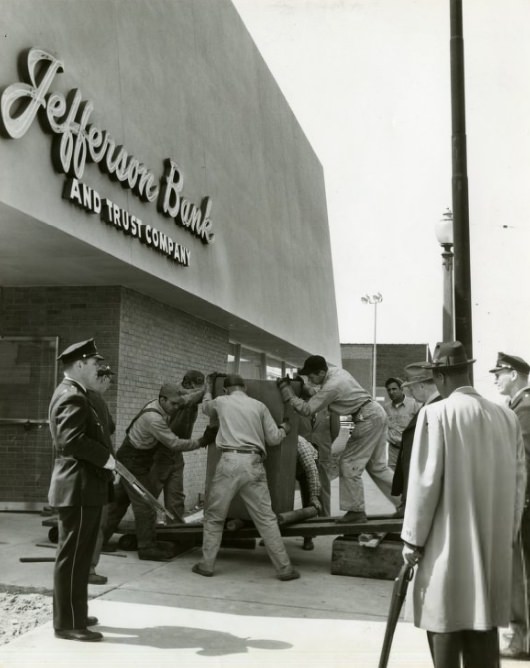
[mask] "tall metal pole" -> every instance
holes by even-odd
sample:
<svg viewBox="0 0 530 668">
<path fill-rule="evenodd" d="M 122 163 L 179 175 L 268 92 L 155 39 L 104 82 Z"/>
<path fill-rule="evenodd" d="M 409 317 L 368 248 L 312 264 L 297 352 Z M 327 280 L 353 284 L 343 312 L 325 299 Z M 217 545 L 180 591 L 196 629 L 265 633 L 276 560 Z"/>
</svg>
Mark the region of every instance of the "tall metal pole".
<svg viewBox="0 0 530 668">
<path fill-rule="evenodd" d="M 455 329 L 456 339 L 463 342 L 468 358 L 473 358 L 470 249 L 466 135 L 464 65 L 462 0 L 450 0 L 450 19 L 451 37 L 450 42 L 451 86 L 452 138 L 452 206 L 454 221 L 454 239 Z"/>
<path fill-rule="evenodd" d="M 377 309 L 378 301 L 374 301 L 374 328 L 373 351 L 373 356 L 372 379 L 372 394 L 374 401 L 376 398 L 377 366 Z"/>
<path fill-rule="evenodd" d="M 362 303 L 369 304 L 374 306 L 374 332 L 372 358 L 372 393 L 374 400 L 376 397 L 377 367 L 377 305 L 382 302 L 383 298 L 382 293 L 378 293 L 371 295 L 366 295 L 361 298 Z"/>
</svg>

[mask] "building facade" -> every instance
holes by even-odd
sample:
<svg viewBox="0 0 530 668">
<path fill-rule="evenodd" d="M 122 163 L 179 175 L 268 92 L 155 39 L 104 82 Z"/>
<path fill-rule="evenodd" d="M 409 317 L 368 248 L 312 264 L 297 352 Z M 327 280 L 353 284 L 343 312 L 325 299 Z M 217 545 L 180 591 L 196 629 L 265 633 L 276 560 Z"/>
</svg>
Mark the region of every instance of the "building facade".
<svg viewBox="0 0 530 668">
<path fill-rule="evenodd" d="M 274 378 L 300 364 L 308 353 L 319 352 L 338 364 L 340 356 L 323 172 L 319 161 L 230 0 L 97 0 L 89 3 L 66 0 L 2 0 L 5 33 L 0 48 L 0 451 L 4 463 L 0 476 L 0 508 L 38 508 L 45 502 L 53 453 L 47 423 L 47 404 L 61 371 L 56 362 L 57 353 L 73 342 L 92 337 L 117 375 L 106 397 L 117 424 L 116 445 L 120 444 L 128 423 L 144 403 L 156 397 L 162 381 L 179 380 L 187 369 L 240 371 L 246 378 Z M 205 452 L 186 454 L 186 489 L 190 505 L 204 488 Z"/>
</svg>

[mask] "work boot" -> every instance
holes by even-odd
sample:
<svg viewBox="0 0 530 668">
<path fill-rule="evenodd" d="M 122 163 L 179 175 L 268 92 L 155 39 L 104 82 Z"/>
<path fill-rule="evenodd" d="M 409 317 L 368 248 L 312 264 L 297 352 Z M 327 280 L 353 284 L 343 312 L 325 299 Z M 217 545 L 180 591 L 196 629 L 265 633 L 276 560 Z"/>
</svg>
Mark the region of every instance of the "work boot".
<svg viewBox="0 0 530 668">
<path fill-rule="evenodd" d="M 213 571 L 208 570 L 203 567 L 199 562 L 192 567 L 192 572 L 207 577 L 212 577 L 213 575 Z"/>
<path fill-rule="evenodd" d="M 336 519 L 334 523 L 362 523 L 367 522 L 367 517 L 364 511 L 347 511 L 343 516 Z"/>
<path fill-rule="evenodd" d="M 138 556 L 140 560 L 163 561 L 169 561 L 173 558 L 167 551 L 159 549 L 158 547 L 151 547 L 138 550 Z"/>
<path fill-rule="evenodd" d="M 288 581 L 300 578 L 300 574 L 297 570 L 293 569 L 285 573 L 278 574 L 278 579 L 282 581 Z"/>
<path fill-rule="evenodd" d="M 106 576 L 98 574 L 94 572 L 93 572 L 89 574 L 89 578 L 88 580 L 89 584 L 98 585 L 103 585 L 107 583 L 108 579 Z"/>
</svg>

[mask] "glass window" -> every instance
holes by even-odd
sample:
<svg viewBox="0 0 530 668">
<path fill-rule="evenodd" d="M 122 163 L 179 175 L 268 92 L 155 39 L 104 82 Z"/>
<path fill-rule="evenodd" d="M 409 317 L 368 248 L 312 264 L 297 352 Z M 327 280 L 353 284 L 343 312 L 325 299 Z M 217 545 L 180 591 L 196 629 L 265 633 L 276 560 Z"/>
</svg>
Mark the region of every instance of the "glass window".
<svg viewBox="0 0 530 668">
<path fill-rule="evenodd" d="M 282 377 L 282 361 L 274 357 L 266 356 L 266 380 L 275 380 Z"/>
<path fill-rule="evenodd" d="M 238 373 L 239 363 L 239 351 L 240 347 L 239 344 L 233 343 L 229 343 L 228 353 L 227 358 L 227 366 L 226 364 L 227 373 L 232 374 Z"/>
<path fill-rule="evenodd" d="M 240 352 L 239 369 L 238 373 L 245 379 L 250 379 L 261 380 L 263 376 L 262 370 L 264 366 L 262 353 L 241 346 Z"/>
<path fill-rule="evenodd" d="M 56 337 L 50 338 L 33 339 L 22 337 L 5 337 L 0 340 L 0 418 L 6 420 L 47 420 L 49 402 L 55 388 L 57 372 L 56 362 L 57 350 L 57 341 Z"/>
</svg>

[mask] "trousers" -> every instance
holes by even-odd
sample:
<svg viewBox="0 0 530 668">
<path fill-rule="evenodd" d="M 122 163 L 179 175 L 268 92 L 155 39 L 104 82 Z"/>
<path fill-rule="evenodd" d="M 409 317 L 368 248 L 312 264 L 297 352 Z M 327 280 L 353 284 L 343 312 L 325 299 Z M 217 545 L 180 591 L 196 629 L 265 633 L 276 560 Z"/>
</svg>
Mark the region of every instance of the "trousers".
<svg viewBox="0 0 530 668">
<path fill-rule="evenodd" d="M 361 408 L 355 417 L 353 430 L 344 450 L 339 459 L 339 500 L 341 509 L 348 511 L 364 512 L 365 508 L 362 475 L 365 469 L 385 496 L 397 507 L 399 500 L 391 495 L 393 472 L 387 465 L 386 449 L 387 417 L 383 408 L 376 401 L 371 401 Z"/>
<path fill-rule="evenodd" d="M 526 653 L 530 653 L 530 508 L 528 504 L 524 509 L 520 533 L 513 550 L 512 584 L 511 615 L 510 631 L 511 631 L 510 645 Z"/>
<path fill-rule="evenodd" d="M 55 630 L 86 629 L 88 609 L 88 582 L 91 560 L 98 535 L 102 506 L 73 506 L 58 508 L 58 518 L 59 538 L 54 571 L 53 610 L 53 621 Z"/>
<path fill-rule="evenodd" d="M 434 667 L 441 668 L 464 668 L 500 668 L 500 662 L 498 630 L 496 628 L 486 631 L 465 630 L 449 633 L 438 633 L 427 631 L 428 640 Z"/>
<path fill-rule="evenodd" d="M 148 549 L 156 546 L 156 512 L 144 499 L 138 491 L 121 477 L 119 482 L 114 488 L 114 500 L 109 505 L 107 523 L 104 532 L 104 542 L 106 543 L 117 529 L 130 504 L 134 513 L 138 550 Z M 155 495 L 150 474 L 151 467 L 153 462 L 153 450 L 141 450 L 133 447 L 126 440 L 117 453 L 117 458 L 137 479 L 151 494 Z"/>
<path fill-rule="evenodd" d="M 156 452 L 153 465 L 150 473 L 152 482 L 153 493 L 156 499 L 163 490 L 163 504 L 167 510 L 171 512 L 175 518 L 174 522 L 184 523 L 185 504 L 184 483 L 184 458 L 182 452 L 169 452 L 167 448 L 161 445 Z"/>
<path fill-rule="evenodd" d="M 293 569 L 281 536 L 276 516 L 272 509 L 269 489 L 267 483 L 266 472 L 259 454 L 229 453 L 225 452 L 221 456 L 207 493 L 205 507 L 203 526 L 202 560 L 201 565 L 206 570 L 213 571 L 219 548 L 221 543 L 224 525 L 231 501 L 238 493 L 245 505 L 260 535 L 264 541 L 265 548 L 278 574 L 285 574 Z"/>
</svg>

